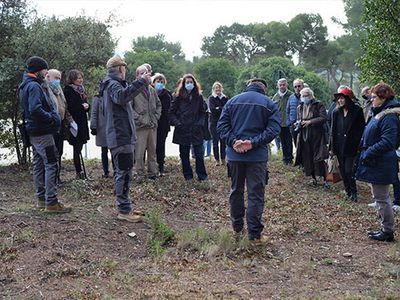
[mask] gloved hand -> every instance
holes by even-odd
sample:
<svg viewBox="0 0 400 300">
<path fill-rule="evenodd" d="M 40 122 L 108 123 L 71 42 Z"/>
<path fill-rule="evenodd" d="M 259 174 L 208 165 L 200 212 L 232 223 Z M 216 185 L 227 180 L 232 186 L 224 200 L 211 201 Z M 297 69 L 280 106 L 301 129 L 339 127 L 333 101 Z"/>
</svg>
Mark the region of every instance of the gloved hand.
<svg viewBox="0 0 400 300">
<path fill-rule="evenodd" d="M 97 129 L 93 128 L 92 130 L 91 128 L 91 134 L 93 135 L 97 135 Z"/>
</svg>

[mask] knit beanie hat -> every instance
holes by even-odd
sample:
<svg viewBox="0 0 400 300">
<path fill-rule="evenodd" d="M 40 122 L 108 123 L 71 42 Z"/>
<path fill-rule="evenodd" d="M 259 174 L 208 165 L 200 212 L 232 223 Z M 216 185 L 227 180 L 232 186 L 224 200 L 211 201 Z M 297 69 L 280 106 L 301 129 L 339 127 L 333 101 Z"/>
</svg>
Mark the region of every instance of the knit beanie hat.
<svg viewBox="0 0 400 300">
<path fill-rule="evenodd" d="M 29 58 L 28 59 L 26 62 L 27 67 L 27 71 L 30 73 L 35 73 L 40 71 L 44 69 L 48 69 L 48 63 L 42 58 L 37 56 L 33 56 Z"/>
</svg>

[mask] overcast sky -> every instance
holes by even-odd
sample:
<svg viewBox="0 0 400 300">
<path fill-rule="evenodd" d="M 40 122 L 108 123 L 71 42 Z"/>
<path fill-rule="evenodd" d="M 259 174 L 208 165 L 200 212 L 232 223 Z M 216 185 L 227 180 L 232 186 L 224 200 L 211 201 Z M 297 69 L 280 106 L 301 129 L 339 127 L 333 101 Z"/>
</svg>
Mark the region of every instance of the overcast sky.
<svg viewBox="0 0 400 300">
<path fill-rule="evenodd" d="M 211 36 L 218 27 L 222 25 L 230 26 L 235 22 L 242 24 L 257 23 L 267 23 L 271 21 L 288 21 L 299 13 L 320 13 L 328 30 L 329 38 L 343 34 L 342 28 L 331 21 L 332 16 L 345 20 L 343 0 L 33 0 L 32 2 L 41 16 L 51 16 L 55 15 L 61 17 L 84 15 L 95 17 L 104 21 L 110 13 L 117 15 L 122 24 L 112 27 L 111 33 L 118 42 L 117 52 L 122 53 L 131 49 L 132 40 L 140 36 L 153 36 L 159 33 L 164 34 L 168 42 L 180 42 L 187 59 L 201 55 L 201 46 L 203 36 Z"/>
</svg>

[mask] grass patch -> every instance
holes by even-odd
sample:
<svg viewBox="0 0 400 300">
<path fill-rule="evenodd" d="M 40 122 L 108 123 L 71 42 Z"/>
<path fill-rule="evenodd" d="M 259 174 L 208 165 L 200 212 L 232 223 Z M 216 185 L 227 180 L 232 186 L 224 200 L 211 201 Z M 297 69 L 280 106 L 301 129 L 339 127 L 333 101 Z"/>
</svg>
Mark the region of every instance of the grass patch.
<svg viewBox="0 0 400 300">
<path fill-rule="evenodd" d="M 160 213 L 158 209 L 151 209 L 146 212 L 145 218 L 151 228 L 149 233 L 147 237 L 147 242 L 149 249 L 152 256 L 157 257 L 161 255 L 165 252 L 167 246 L 174 240 L 175 234 L 173 230 L 169 226 L 162 218 Z"/>
</svg>

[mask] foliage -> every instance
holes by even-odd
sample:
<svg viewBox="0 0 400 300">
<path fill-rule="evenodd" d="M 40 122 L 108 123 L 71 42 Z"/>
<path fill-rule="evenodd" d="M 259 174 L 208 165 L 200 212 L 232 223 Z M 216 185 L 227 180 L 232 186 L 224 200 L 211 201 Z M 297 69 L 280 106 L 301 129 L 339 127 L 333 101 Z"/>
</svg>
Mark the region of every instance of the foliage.
<svg viewBox="0 0 400 300">
<path fill-rule="evenodd" d="M 327 27 L 323 25 L 322 17 L 318 14 L 299 14 L 289 21 L 288 25 L 289 29 L 289 33 L 288 42 L 290 45 L 292 52 L 298 55 L 299 64 L 303 63 L 303 57 L 308 51 L 314 52 L 319 50 L 322 46 L 326 45 L 327 41 Z"/>
<path fill-rule="evenodd" d="M 175 43 L 167 42 L 163 34 L 156 34 L 158 35 L 147 37 L 139 37 L 132 42 L 132 48 L 136 54 L 137 53 L 150 51 L 163 52 L 167 52 L 173 55 L 172 56 L 173 60 L 184 60 L 185 56 L 182 50 L 180 42 Z"/>
<path fill-rule="evenodd" d="M 239 93 L 243 90 L 248 79 L 256 77 L 261 77 L 267 81 L 268 85 L 267 95 L 271 96 L 275 94 L 277 89 L 276 86 L 277 80 L 281 78 L 287 78 L 289 85 L 289 89 L 291 88 L 291 84 L 295 78 L 302 78 L 310 87 L 314 91 L 316 98 L 325 102 L 329 100 L 329 92 L 327 84 L 324 80 L 314 73 L 306 71 L 302 66 L 295 66 L 293 62 L 288 58 L 276 57 L 271 57 L 260 62 L 259 64 L 243 69 L 238 78 L 236 85 L 236 92 Z"/>
<path fill-rule="evenodd" d="M 232 97 L 234 90 L 234 84 L 236 80 L 237 76 L 237 70 L 228 59 L 211 58 L 200 60 L 194 67 L 194 72 L 196 77 L 199 81 L 202 87 L 204 96 L 207 97 L 211 95 L 211 91 L 213 83 L 217 81 L 221 82 L 224 88 L 224 94 Z"/>
<path fill-rule="evenodd" d="M 369 20 L 367 28 L 367 38 L 363 41 L 362 46 L 365 52 L 358 62 L 362 71 L 362 79 L 366 82 L 374 84 L 382 80 L 391 85 L 398 93 L 400 90 L 400 83 L 398 79 L 400 72 L 400 17 L 400 0 L 366 0 L 365 5 L 364 20 Z"/>
</svg>

